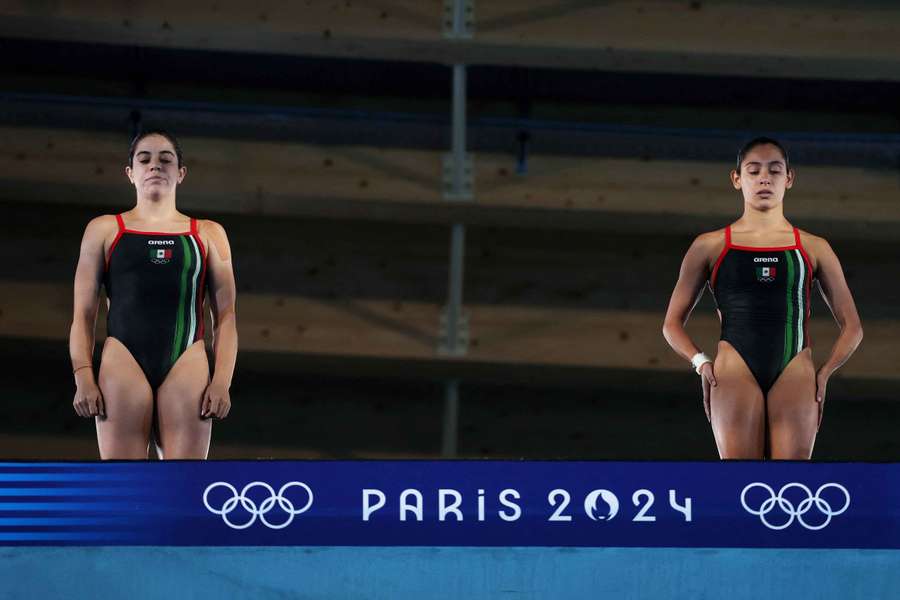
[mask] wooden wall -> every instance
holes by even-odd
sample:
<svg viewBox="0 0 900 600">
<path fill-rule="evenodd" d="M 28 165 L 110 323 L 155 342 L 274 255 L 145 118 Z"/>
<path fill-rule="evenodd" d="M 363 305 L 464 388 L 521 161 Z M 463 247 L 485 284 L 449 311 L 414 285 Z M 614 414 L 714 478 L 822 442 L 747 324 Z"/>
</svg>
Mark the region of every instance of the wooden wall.
<svg viewBox="0 0 900 600">
<path fill-rule="evenodd" d="M 462 449 L 467 456 L 652 457 L 711 458 L 713 445 L 697 404 L 695 377 L 661 338 L 662 317 L 683 253 L 695 234 L 722 226 L 739 216 L 742 202 L 727 180 L 730 162 L 703 157 L 566 151 L 564 144 L 529 155 L 527 173 L 518 174 L 513 152 L 479 151 L 475 159 L 475 202 L 450 203 L 441 196 L 441 150 L 434 143 L 380 144 L 369 137 L 327 144 L 297 136 L 254 135 L 250 124 L 237 135 L 192 132 L 182 137 L 190 173 L 178 196 L 182 211 L 223 222 L 235 249 L 241 353 L 234 394 L 247 408 L 241 425 L 221 424 L 225 455 L 428 456 L 437 452 L 442 380 L 459 377 L 465 384 Z M 385 2 L 216 3 L 202 8 L 175 3 L 10 2 L 0 8 L 0 35 L 5 39 L 112 45 L 111 52 L 135 46 L 267 54 L 536 67 L 634 73 L 900 82 L 899 10 L 877 2 L 849 6 L 795 1 L 749 5 L 735 2 L 494 2 L 477 4 L 475 39 L 446 41 L 441 34 L 441 2 Z M 27 396 L 32 392 L 15 375 L 34 383 L 33 404 L 13 405 L 36 436 L 82 432 L 70 451 L 82 454 L 92 447 L 83 424 L 68 415 L 68 381 L 42 385 L 42 379 L 66 372 L 65 342 L 71 317 L 71 282 L 81 231 L 92 215 L 129 209 L 134 197 L 123 174 L 128 131 L 69 113 L 22 108 L 0 114 L 0 232 L 0 357 L 12 364 L 2 388 Z M 796 225 L 829 238 L 842 260 L 867 331 L 863 347 L 836 377 L 833 393 L 854 441 L 825 447 L 825 456 L 871 458 L 898 451 L 886 427 L 867 438 L 867 414 L 889 414 L 899 388 L 900 290 L 897 272 L 900 179 L 889 157 L 873 166 L 862 161 L 820 161 L 798 166 L 798 182 L 786 200 L 786 214 Z M 472 339 L 466 357 L 446 357 L 438 351 L 440 311 L 446 299 L 449 224 L 467 223 L 464 301 Z M 814 127 L 847 131 L 857 122 L 895 136 L 896 118 L 819 113 Z M 16 73 L 9 86 L 55 92 L 79 87 L 78 65 L 70 76 Z M 652 125 L 695 127 L 706 119 L 700 108 L 652 107 Z M 718 324 L 708 294 L 688 326 L 707 351 L 714 347 Z M 165 98 L 166 81 L 137 86 L 124 75 L 121 81 L 83 79 L 92 96 L 134 89 Z M 825 306 L 817 299 L 811 331 L 820 362 L 837 332 Z M 0 427 L 0 455 L 38 453 L 44 442 L 20 452 L 27 439 Z M 584 113 L 641 122 L 644 108 L 615 105 Z M 179 83 L 178 95 L 220 101 L 211 86 Z M 265 417 L 276 405 L 284 420 L 273 437 Z M 251 103 L 258 90 L 236 86 L 230 92 Z M 729 122 L 755 123 L 740 116 L 745 109 L 735 106 Z M 344 445 L 325 439 L 331 426 Z M 433 111 L 433 98 L 415 106 Z M 258 102 L 277 94 L 263 89 Z M 400 441 L 391 432 L 409 430 Z"/>
</svg>

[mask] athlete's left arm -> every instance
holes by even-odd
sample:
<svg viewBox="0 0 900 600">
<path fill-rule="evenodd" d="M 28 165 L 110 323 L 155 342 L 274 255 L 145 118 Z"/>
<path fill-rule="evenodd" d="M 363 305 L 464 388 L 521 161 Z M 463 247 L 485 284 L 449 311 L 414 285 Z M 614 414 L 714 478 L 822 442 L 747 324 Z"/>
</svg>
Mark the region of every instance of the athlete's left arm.
<svg viewBox="0 0 900 600">
<path fill-rule="evenodd" d="M 231 404 L 229 391 L 235 366 L 238 343 L 235 312 L 236 290 L 229 243 L 224 228 L 214 221 L 203 221 L 202 230 L 206 238 L 208 250 L 208 267 L 210 298 L 210 304 L 213 320 L 213 346 L 215 365 L 212 379 L 205 392 L 201 412 L 201 417 L 210 417 L 225 418 L 230 410 Z"/>
<path fill-rule="evenodd" d="M 817 280 L 820 291 L 840 328 L 840 333 L 827 360 L 817 372 L 817 391 L 816 398 L 821 404 L 824 400 L 827 382 L 832 373 L 840 367 L 854 352 L 863 338 L 863 332 L 859 316 L 840 263 L 829 243 L 823 239 L 812 236 L 807 247 L 811 250 L 817 264 Z"/>
</svg>

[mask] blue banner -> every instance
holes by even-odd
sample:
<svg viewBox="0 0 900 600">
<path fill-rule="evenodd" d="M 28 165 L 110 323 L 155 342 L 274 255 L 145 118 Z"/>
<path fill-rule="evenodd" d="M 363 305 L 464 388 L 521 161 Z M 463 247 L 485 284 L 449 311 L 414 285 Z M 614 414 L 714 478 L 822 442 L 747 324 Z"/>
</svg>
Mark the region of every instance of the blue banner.
<svg viewBox="0 0 900 600">
<path fill-rule="evenodd" d="M 0 545 L 327 546 L 522 546 L 800 548 L 900 549 L 900 464 L 838 463 L 764 463 L 444 461 L 229 461 L 223 462 L 0 463 Z"/>
</svg>

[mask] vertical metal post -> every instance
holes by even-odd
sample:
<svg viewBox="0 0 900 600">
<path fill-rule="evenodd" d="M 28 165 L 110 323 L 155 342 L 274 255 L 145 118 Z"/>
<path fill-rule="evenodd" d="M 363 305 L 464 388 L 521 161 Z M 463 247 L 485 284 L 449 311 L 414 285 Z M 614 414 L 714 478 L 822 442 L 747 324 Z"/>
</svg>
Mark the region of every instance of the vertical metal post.
<svg viewBox="0 0 900 600">
<path fill-rule="evenodd" d="M 463 224 L 456 223 L 451 226 L 450 248 L 449 283 L 449 295 L 447 307 L 447 355 L 458 355 L 465 352 L 465 347 L 461 347 L 459 332 L 462 308 L 465 240 L 465 228 Z"/>
<path fill-rule="evenodd" d="M 465 235 L 465 228 L 463 224 L 456 223 L 451 226 L 451 234 L 449 288 L 449 295 L 446 324 L 447 332 L 447 351 L 451 356 L 460 354 L 461 350 L 458 346 L 458 331 L 462 303 L 463 281 L 463 267 Z M 442 440 L 442 457 L 451 458 L 456 456 L 458 443 L 459 393 L 459 380 L 450 380 L 445 383 L 445 395 Z"/>
<path fill-rule="evenodd" d="M 446 316 L 447 351 L 451 355 L 457 354 L 461 349 L 458 342 L 460 315 L 462 306 L 465 232 L 465 224 L 455 223 L 451 227 L 449 278 L 449 292 Z M 464 65 L 453 65 L 452 134 L 452 178 L 451 197 L 460 198 L 463 194 L 465 185 L 466 109 L 466 69 Z M 462 3 L 457 0 L 457 5 Z"/>
<path fill-rule="evenodd" d="M 471 166 L 467 166 L 466 145 L 466 65 L 454 63 L 452 85 L 452 147 L 449 159 L 451 180 L 447 196 L 449 200 L 459 200 L 471 197 Z M 454 223 L 451 227 L 448 301 L 446 311 L 444 339 L 444 351 L 451 356 L 465 354 L 466 348 L 460 341 L 460 327 L 462 306 L 465 239 L 465 226 L 461 223 Z M 458 443 L 459 381 L 454 379 L 445 382 L 445 397 L 442 433 L 442 456 L 447 457 L 456 456 Z M 466 17 L 467 9 L 465 0 L 453 0 L 453 17 L 452 38 L 468 37 L 466 29 Z"/>
<path fill-rule="evenodd" d="M 453 188 L 454 194 L 461 195 L 464 190 L 464 173 L 466 158 L 466 88 L 467 80 L 466 65 L 456 64 L 453 66 L 452 95 L 452 134 Z"/>
<path fill-rule="evenodd" d="M 448 380 L 445 384 L 445 399 L 443 419 L 442 456 L 446 458 L 456 457 L 458 450 L 458 421 L 459 399 L 459 380 Z"/>
</svg>

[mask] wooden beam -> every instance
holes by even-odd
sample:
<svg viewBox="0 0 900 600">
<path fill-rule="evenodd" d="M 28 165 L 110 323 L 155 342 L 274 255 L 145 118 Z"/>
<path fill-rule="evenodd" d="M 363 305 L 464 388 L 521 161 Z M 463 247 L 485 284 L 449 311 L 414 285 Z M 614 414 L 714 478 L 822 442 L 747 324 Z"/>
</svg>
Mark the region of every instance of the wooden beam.
<svg viewBox="0 0 900 600">
<path fill-rule="evenodd" d="M 300 361 L 305 354 L 419 360 L 505 363 L 523 365 L 550 365 L 652 371 L 683 371 L 688 366 L 668 348 L 661 334 L 662 312 L 573 309 L 498 305 L 466 305 L 471 324 L 472 339 L 468 355 L 460 359 L 443 357 L 436 352 L 440 307 L 436 304 L 390 300 L 337 299 L 332 301 L 296 296 L 265 294 L 242 294 L 239 299 L 239 335 L 242 348 L 249 351 L 295 353 Z M 0 281 L 0 336 L 65 341 L 71 321 L 71 287 L 65 284 Z M 900 337 L 900 321 L 884 319 L 865 322 L 867 337 L 858 354 L 838 372 L 841 377 L 900 380 L 896 364 L 897 341 Z M 712 314 L 695 314 L 688 326 L 696 341 L 709 352 L 714 352 L 719 330 L 718 321 Z M 809 328 L 820 362 L 838 333 L 832 319 L 820 314 L 814 317 Z M 105 336 L 103 315 L 98 322 L 98 339 Z"/>
<path fill-rule="evenodd" d="M 624 159 L 542 155 L 531 156 L 527 175 L 517 175 L 512 156 L 486 153 L 476 155 L 475 204 L 446 203 L 441 196 L 440 152 L 359 146 L 333 146 L 188 137 L 182 140 L 189 171 L 178 197 L 182 208 L 194 211 L 281 216 L 324 216 L 358 218 L 394 218 L 416 222 L 448 222 L 486 211 L 500 224 L 530 215 L 538 226 L 555 227 L 555 221 L 607 218 L 655 219 L 662 227 L 687 218 L 695 232 L 697 220 L 721 223 L 738 216 L 743 203 L 728 181 L 729 162 Z M 0 135 L 6 141 L 0 151 L 0 200 L 110 206 L 110 210 L 121 210 L 133 204 L 133 192 L 124 174 L 126 139 L 118 134 L 61 129 L 0 127 Z M 898 239 L 900 182 L 895 171 L 851 167 L 799 165 L 797 182 L 786 198 L 786 215 L 803 223 L 831 223 L 845 235 Z"/>
<path fill-rule="evenodd" d="M 601 3 L 506 0 L 476 4 L 474 40 L 462 42 L 442 39 L 442 3 L 399 0 L 388 2 L 303 2 L 260 5 L 227 0 L 200 8 L 169 0 L 112 4 L 101 2 L 63 2 L 37 5 L 26 0 L 13 0 L 0 9 L 0 34 L 4 37 L 160 47 L 447 63 L 490 64 L 606 70 L 860 80 L 900 80 L 900 11 L 896 7 L 792 2 L 766 4 L 644 1 L 628 0 Z"/>
</svg>

